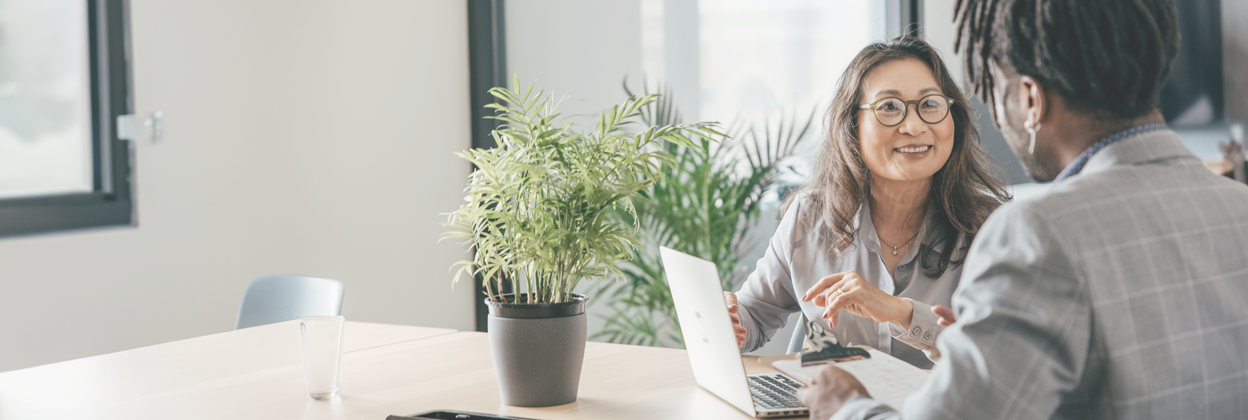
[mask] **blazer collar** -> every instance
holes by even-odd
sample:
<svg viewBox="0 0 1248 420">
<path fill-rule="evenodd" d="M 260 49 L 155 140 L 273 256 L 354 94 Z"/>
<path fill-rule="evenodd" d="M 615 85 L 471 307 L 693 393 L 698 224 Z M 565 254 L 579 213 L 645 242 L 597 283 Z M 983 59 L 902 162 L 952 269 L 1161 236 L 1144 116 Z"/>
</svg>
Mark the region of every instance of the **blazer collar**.
<svg viewBox="0 0 1248 420">
<path fill-rule="evenodd" d="M 1190 159 L 1199 164 L 1200 162 L 1180 140 L 1175 132 L 1167 129 L 1144 133 L 1129 137 L 1106 147 L 1091 157 L 1081 173 L 1072 178 L 1105 170 L 1117 165 L 1128 165 L 1145 163 L 1175 158 Z"/>
</svg>

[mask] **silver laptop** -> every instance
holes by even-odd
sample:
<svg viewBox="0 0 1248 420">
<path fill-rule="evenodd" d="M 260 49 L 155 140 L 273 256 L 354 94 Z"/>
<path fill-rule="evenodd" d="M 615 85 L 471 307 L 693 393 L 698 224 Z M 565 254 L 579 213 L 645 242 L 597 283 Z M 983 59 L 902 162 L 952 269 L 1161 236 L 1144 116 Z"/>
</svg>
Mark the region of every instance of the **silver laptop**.
<svg viewBox="0 0 1248 420">
<path fill-rule="evenodd" d="M 699 385 L 741 410 L 755 417 L 807 416 L 809 411 L 796 400 L 796 390 L 801 386 L 799 382 L 783 374 L 746 375 L 741 356 L 723 294 L 716 266 L 712 263 L 662 246 L 661 255 L 695 378 Z"/>
</svg>

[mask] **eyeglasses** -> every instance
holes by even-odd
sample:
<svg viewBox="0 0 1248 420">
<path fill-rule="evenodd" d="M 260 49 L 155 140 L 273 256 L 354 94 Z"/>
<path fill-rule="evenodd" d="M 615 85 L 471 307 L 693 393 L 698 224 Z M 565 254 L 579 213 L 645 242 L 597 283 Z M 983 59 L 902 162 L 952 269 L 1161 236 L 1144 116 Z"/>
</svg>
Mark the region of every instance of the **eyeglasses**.
<svg viewBox="0 0 1248 420">
<path fill-rule="evenodd" d="M 870 104 L 860 105 L 858 109 L 870 109 L 879 123 L 890 128 L 899 124 L 907 117 L 909 105 L 914 104 L 921 120 L 929 124 L 937 124 L 947 117 L 951 106 L 954 102 L 953 98 L 933 93 L 918 100 L 904 101 L 895 97 L 882 98 Z"/>
</svg>

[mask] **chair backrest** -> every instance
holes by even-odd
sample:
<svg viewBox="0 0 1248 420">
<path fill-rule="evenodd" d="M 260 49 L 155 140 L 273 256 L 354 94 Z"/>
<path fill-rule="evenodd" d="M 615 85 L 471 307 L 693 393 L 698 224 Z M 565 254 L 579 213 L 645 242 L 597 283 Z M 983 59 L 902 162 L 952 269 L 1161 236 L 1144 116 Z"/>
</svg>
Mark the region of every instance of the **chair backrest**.
<svg viewBox="0 0 1248 420">
<path fill-rule="evenodd" d="M 292 320 L 307 316 L 334 316 L 340 314 L 344 288 L 341 282 L 329 279 L 296 275 L 266 275 L 254 279 L 246 290 L 236 323 L 236 329 L 245 328 Z"/>
</svg>

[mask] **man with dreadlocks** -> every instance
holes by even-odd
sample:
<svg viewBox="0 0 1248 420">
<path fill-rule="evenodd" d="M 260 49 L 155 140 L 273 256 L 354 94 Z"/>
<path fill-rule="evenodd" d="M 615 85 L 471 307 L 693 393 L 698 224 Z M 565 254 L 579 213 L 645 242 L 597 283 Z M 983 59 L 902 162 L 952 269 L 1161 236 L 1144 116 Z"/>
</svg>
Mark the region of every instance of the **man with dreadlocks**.
<svg viewBox="0 0 1248 420">
<path fill-rule="evenodd" d="M 995 123 L 1032 178 L 1054 184 L 1040 196 L 1003 205 L 987 219 L 971 247 L 960 284 L 951 301 L 958 320 L 941 333 L 936 343 L 943 357 L 934 367 L 926 385 L 899 408 L 873 401 L 854 377 L 835 367 L 826 368 L 799 395 L 816 420 L 835 418 L 1045 419 L 1054 418 L 1137 419 L 1153 418 L 1220 419 L 1248 417 L 1248 218 L 1248 188 L 1209 172 L 1167 127 L 1157 107 L 1158 95 L 1178 50 L 1178 26 L 1173 0 L 958 0 L 956 7 L 958 42 L 975 95 L 992 106 Z"/>
</svg>

